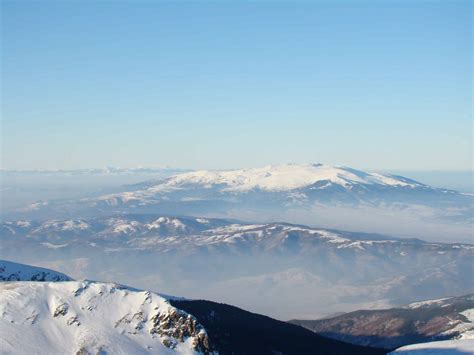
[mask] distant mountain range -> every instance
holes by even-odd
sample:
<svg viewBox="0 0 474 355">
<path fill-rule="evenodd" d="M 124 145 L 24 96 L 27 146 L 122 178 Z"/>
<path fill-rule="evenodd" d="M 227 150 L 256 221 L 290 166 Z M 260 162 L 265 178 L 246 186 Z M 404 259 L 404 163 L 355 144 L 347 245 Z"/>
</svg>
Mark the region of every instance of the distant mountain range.
<svg viewBox="0 0 474 355">
<path fill-rule="evenodd" d="M 234 218 L 259 221 L 280 220 L 297 223 L 327 225 L 347 229 L 355 228 L 367 231 L 393 231 L 416 236 L 419 230 L 429 231 L 432 239 L 434 234 L 439 239 L 449 235 L 451 240 L 468 240 L 474 212 L 474 195 L 437 188 L 400 176 L 365 172 L 346 167 L 335 167 L 319 164 L 289 164 L 261 168 L 219 171 L 196 171 L 180 173 L 118 188 L 112 193 L 82 199 L 38 201 L 9 214 L 9 218 L 72 218 L 125 213 L 154 213 L 173 215 L 204 215 L 209 217 Z M 419 223 L 429 223 L 431 228 L 416 227 Z M 443 229 L 438 226 L 444 224 Z"/>
<path fill-rule="evenodd" d="M 112 283 L 84 281 L 36 282 L 14 281 L 0 283 L 0 350 L 6 354 L 32 354 L 36 353 L 51 354 L 168 354 L 172 353 L 185 354 L 330 354 L 365 354 L 369 355 L 384 354 L 383 350 L 353 345 L 323 337 L 301 327 L 242 310 L 238 308 L 208 301 L 181 300 Z M 10 263 L 13 272 L 17 274 L 35 267 Z M 35 273 L 42 273 L 45 269 L 38 269 Z"/>
<path fill-rule="evenodd" d="M 428 242 L 415 239 L 402 239 L 374 234 L 354 233 L 281 223 L 251 224 L 221 219 L 151 215 L 116 215 L 118 216 L 60 220 L 2 222 L 0 226 L 0 255 L 5 258 L 13 254 L 17 260 L 54 265 L 73 274 L 122 282 L 155 289 L 165 289 L 168 293 L 183 294 L 229 302 L 285 319 L 355 309 L 371 303 L 383 301 L 382 305 L 397 305 L 420 299 L 443 296 L 450 293 L 463 294 L 474 292 L 472 282 L 474 245 L 458 243 L 449 244 Z"/>
<path fill-rule="evenodd" d="M 474 339 L 474 294 L 464 296 L 443 298 L 412 303 L 399 308 L 376 310 L 362 310 L 344 314 L 331 318 L 316 320 L 292 320 L 291 323 L 302 326 L 319 334 L 343 341 L 355 344 L 393 349 L 409 344 L 452 339 Z"/>
</svg>

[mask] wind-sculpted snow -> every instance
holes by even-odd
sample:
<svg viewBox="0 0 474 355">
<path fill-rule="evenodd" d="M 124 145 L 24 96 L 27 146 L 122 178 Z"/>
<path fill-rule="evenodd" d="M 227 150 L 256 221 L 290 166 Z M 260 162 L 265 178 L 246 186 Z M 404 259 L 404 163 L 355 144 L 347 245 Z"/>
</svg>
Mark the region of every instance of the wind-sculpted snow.
<svg viewBox="0 0 474 355">
<path fill-rule="evenodd" d="M 0 281 L 68 281 L 72 280 L 70 277 L 62 273 L 47 269 L 8 261 L 4 260 L 0 260 Z"/>
<path fill-rule="evenodd" d="M 38 221 L 11 221 L 0 224 L 0 257 L 16 256 L 17 260 L 30 260 L 34 263 L 55 265 L 76 278 L 89 277 L 116 281 L 145 288 L 159 289 L 169 294 L 181 294 L 193 298 L 206 298 L 238 305 L 252 310 L 286 319 L 301 317 L 315 317 L 338 311 L 349 311 L 376 303 L 385 307 L 399 305 L 421 299 L 474 292 L 472 282 L 474 245 L 459 243 L 448 244 L 428 242 L 416 239 L 402 239 L 380 235 L 337 231 L 283 223 L 247 223 L 209 218 L 150 215 L 118 215 L 109 217 Z"/>
<path fill-rule="evenodd" d="M 5 354 L 112 354 L 178 353 L 189 354 L 210 351 L 206 330 L 191 315 L 170 305 L 167 299 L 155 293 L 128 288 L 117 284 L 85 281 L 77 281 L 52 283 L 48 282 L 9 282 L 0 284 L 0 353 Z"/>
</svg>

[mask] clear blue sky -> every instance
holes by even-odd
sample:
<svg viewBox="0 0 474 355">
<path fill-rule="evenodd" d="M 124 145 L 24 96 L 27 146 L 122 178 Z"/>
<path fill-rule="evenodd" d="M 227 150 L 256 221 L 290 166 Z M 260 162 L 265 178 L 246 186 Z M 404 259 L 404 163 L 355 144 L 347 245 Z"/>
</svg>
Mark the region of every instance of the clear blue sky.
<svg viewBox="0 0 474 355">
<path fill-rule="evenodd" d="M 241 2 L 235 1 L 208 2 L 72 1 L 2 1 L 2 166 L 11 169 L 156 166 L 161 165 L 192 168 L 230 168 L 290 162 L 317 162 L 373 169 L 472 169 L 472 3 L 468 1 L 374 1 Z"/>
</svg>

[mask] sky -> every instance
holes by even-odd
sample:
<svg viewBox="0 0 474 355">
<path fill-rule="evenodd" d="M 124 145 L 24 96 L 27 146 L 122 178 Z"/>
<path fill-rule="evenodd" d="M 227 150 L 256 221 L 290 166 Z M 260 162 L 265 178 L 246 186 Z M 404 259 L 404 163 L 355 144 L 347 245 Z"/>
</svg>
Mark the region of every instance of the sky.
<svg viewBox="0 0 474 355">
<path fill-rule="evenodd" d="M 213 169 L 262 166 L 266 164 L 316 162 L 367 169 L 472 170 L 472 3 L 468 1 L 220 1 L 167 2 L 153 1 L 1 1 L 2 169 L 68 169 L 113 166 L 123 167 L 164 166 Z"/>
</svg>

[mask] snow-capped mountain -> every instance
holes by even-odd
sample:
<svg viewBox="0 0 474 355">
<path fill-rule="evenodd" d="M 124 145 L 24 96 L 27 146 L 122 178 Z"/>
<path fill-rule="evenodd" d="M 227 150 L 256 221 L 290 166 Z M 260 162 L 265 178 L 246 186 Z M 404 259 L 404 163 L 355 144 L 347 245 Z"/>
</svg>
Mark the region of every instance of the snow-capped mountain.
<svg viewBox="0 0 474 355">
<path fill-rule="evenodd" d="M 307 164 L 303 165 L 289 164 L 277 166 L 268 166 L 261 168 L 221 171 L 198 171 L 180 174 L 170 178 L 162 185 L 170 188 L 187 185 L 200 185 L 206 187 L 219 186 L 220 191 L 245 192 L 255 189 L 270 191 L 288 191 L 311 186 L 316 189 L 324 189 L 332 185 L 337 185 L 347 188 L 358 184 L 371 185 L 419 187 L 424 185 L 414 181 L 399 177 L 374 173 L 366 173 L 345 167 L 333 167 L 321 164 Z M 319 183 L 318 187 L 313 185 Z M 325 181 L 325 185 L 320 184 Z"/>
<path fill-rule="evenodd" d="M 378 192 L 423 190 L 433 193 L 436 189 L 418 182 L 403 177 L 373 173 L 368 173 L 345 167 L 334 167 L 320 164 L 288 165 L 269 166 L 261 168 L 221 171 L 196 171 L 175 175 L 163 180 L 151 181 L 135 185 L 130 191 L 107 195 L 89 201 L 102 205 L 106 204 L 116 206 L 127 204 L 135 206 L 140 205 L 148 205 L 170 200 L 185 202 L 190 202 L 198 200 L 217 200 L 221 199 L 236 202 L 241 198 L 256 198 L 263 199 L 271 197 L 288 206 L 302 204 L 315 200 L 339 200 L 344 196 L 335 196 L 347 194 L 343 199 L 353 200 L 355 196 Z M 453 193 L 446 190 L 442 190 L 446 193 Z"/>
<path fill-rule="evenodd" d="M 43 268 L 17 263 L 12 262 L 4 260 L 0 260 L 0 281 L 68 281 L 72 280 L 69 276 L 55 271 Z"/>
<path fill-rule="evenodd" d="M 369 173 L 346 167 L 335 167 L 319 164 L 288 164 L 261 168 L 219 171 L 193 171 L 122 187 L 111 193 L 93 197 L 66 201 L 49 200 L 32 203 L 21 210 L 9 215 L 8 219 L 57 218 L 85 217 L 121 213 L 155 213 L 177 215 L 204 215 L 210 217 L 246 219 L 262 222 L 278 219 L 293 223 L 314 224 L 324 225 L 331 228 L 411 235 L 416 235 L 421 231 L 430 231 L 431 240 L 451 239 L 468 241 L 474 208 L 474 196 L 450 190 L 437 188 L 406 178 L 389 174 Z"/>
<path fill-rule="evenodd" d="M 426 192 L 442 192 L 446 194 L 455 193 L 452 191 L 438 189 L 404 177 L 386 174 L 374 173 L 369 173 L 346 167 L 336 167 L 320 164 L 288 164 L 260 168 L 220 171 L 195 171 L 175 175 L 163 180 L 149 182 L 136 185 L 136 190 L 119 194 L 104 196 L 98 199 L 112 204 L 125 203 L 132 201 L 146 204 L 177 192 L 202 190 L 203 198 L 213 196 L 213 193 L 224 195 L 229 194 L 233 196 L 258 192 L 277 193 L 300 193 L 301 195 L 292 197 L 301 201 L 318 197 L 323 190 L 335 193 L 351 193 L 360 194 L 378 191 L 394 190 L 407 191 L 422 190 Z"/>
<path fill-rule="evenodd" d="M 463 294 L 474 292 L 472 282 L 474 245 L 458 243 L 450 244 L 427 242 L 415 239 L 401 239 L 382 235 L 346 232 L 282 223 L 252 224 L 220 219 L 150 215 L 117 215 L 112 217 L 103 217 L 63 220 L 31 221 L 13 221 L 0 223 L 0 256 L 15 255 L 16 260 L 58 265 L 76 278 L 91 277 L 162 290 L 171 294 L 183 294 L 195 298 L 210 298 L 231 303 L 285 319 L 341 311 L 348 311 L 381 301 L 383 306 L 398 305 L 420 299 L 443 296 L 450 293 Z"/>
<path fill-rule="evenodd" d="M 316 320 L 292 320 L 291 323 L 302 326 L 319 334 L 343 341 L 356 344 L 391 349 L 400 347 L 409 344 L 451 339 L 474 339 L 474 294 L 415 302 L 398 308 L 375 310 L 361 310 L 340 315 L 335 317 Z"/>
</svg>

